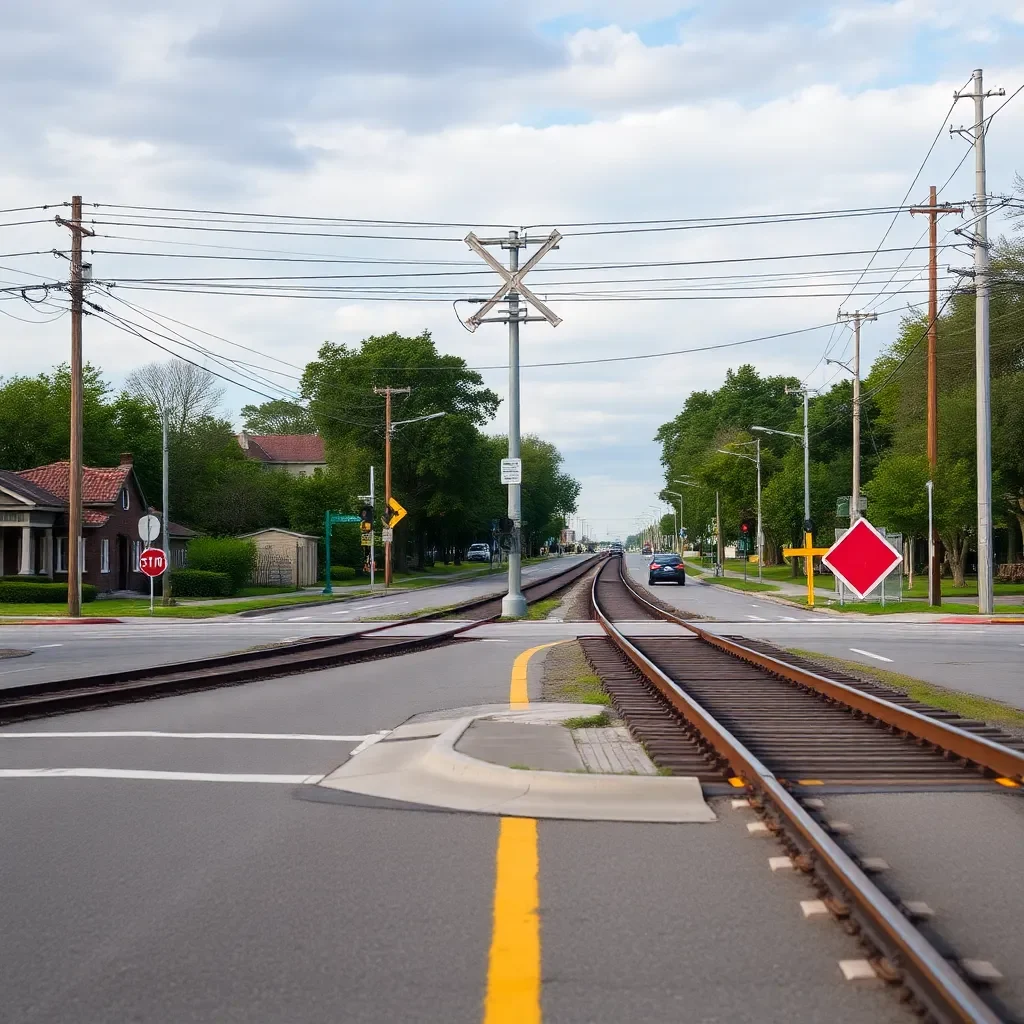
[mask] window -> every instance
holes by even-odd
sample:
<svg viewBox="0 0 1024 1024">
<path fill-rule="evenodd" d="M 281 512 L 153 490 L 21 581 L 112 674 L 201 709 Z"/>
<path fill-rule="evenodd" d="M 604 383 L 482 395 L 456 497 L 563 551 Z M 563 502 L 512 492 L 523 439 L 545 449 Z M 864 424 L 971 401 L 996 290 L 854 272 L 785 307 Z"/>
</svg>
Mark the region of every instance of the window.
<svg viewBox="0 0 1024 1024">
<path fill-rule="evenodd" d="M 141 571 L 140 566 L 140 557 L 142 549 L 142 544 L 141 540 L 134 540 L 132 545 L 133 557 L 133 571 L 137 573 Z"/>
<path fill-rule="evenodd" d="M 129 493 L 127 487 L 122 487 L 120 494 L 120 502 L 122 510 L 129 510 L 130 504 Z"/>
<path fill-rule="evenodd" d="M 102 538 L 100 550 L 100 573 L 109 573 L 110 569 L 110 563 L 109 538 Z"/>
<path fill-rule="evenodd" d="M 61 573 L 67 573 L 67 551 L 68 537 L 55 537 L 56 549 L 56 572 Z"/>
</svg>

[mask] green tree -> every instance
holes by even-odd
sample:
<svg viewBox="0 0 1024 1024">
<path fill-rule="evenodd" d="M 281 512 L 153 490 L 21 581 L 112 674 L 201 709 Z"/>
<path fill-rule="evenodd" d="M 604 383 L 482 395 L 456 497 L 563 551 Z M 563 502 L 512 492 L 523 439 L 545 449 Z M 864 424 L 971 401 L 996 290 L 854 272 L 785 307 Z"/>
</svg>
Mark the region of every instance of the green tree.
<svg viewBox="0 0 1024 1024">
<path fill-rule="evenodd" d="M 316 425 L 312 415 L 306 408 L 296 403 L 281 399 L 273 399 L 258 405 L 250 404 L 243 406 L 241 410 L 244 428 L 251 433 L 259 435 L 290 434 L 307 434 L 316 432 Z"/>
</svg>

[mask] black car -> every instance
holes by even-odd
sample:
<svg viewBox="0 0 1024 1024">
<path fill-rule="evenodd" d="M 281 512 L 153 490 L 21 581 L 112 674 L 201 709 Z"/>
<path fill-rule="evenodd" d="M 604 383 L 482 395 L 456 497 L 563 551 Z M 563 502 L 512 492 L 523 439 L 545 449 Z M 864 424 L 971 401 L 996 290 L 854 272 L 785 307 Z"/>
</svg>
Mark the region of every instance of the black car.
<svg viewBox="0 0 1024 1024">
<path fill-rule="evenodd" d="M 685 567 L 682 559 L 677 553 L 655 554 L 649 565 L 649 584 L 652 585 L 659 582 L 674 582 L 680 585 L 685 585 Z"/>
</svg>

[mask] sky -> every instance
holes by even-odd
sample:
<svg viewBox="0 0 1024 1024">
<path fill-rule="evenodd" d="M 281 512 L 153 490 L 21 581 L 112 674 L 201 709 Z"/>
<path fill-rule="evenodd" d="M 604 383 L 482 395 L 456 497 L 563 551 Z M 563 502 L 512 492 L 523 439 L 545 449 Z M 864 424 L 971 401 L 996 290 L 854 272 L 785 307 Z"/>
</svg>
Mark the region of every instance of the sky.
<svg viewBox="0 0 1024 1024">
<path fill-rule="evenodd" d="M 966 202 L 975 188 L 967 141 L 947 129 L 973 122 L 970 101 L 952 102 L 975 68 L 984 68 L 986 89 L 1024 85 L 1024 0 L 887 0 L 832 3 L 827 0 L 518 0 L 376 0 L 180 0 L 162 2 L 39 0 L 7 10 L 0 42 L 0 81 L 6 101 L 0 132 L 0 274 L 0 288 L 66 279 L 67 234 L 47 208 L 80 193 L 94 231 L 90 301 L 164 335 L 143 340 L 95 316 L 85 320 L 85 354 L 117 386 L 133 367 L 168 356 L 154 340 L 240 382 L 225 386 L 225 412 L 236 420 L 242 404 L 294 392 L 301 369 L 325 340 L 355 344 L 368 335 L 430 330 L 440 350 L 464 356 L 504 398 L 508 339 L 500 323 L 468 333 L 460 323 L 474 307 L 452 300 L 487 296 L 499 283 L 462 241 L 471 229 L 484 238 L 523 228 L 532 250 L 556 227 L 564 238 L 526 280 L 563 321 L 522 326 L 522 428 L 557 443 L 582 487 L 579 512 L 597 537 L 624 537 L 655 510 L 664 481 L 654 435 L 694 391 L 718 387 L 728 369 L 750 361 L 764 374 L 791 374 L 819 388 L 843 371 L 822 358 L 850 358 L 850 331 L 834 327 L 838 308 L 878 311 L 861 338 L 865 366 L 894 339 L 907 304 L 924 303 L 925 221 L 892 208 L 926 199 L 928 186 L 949 181 L 939 200 Z M 0 376 L 38 373 L 68 358 L 69 323 L 59 291 L 34 305 L 7 291 L 0 309 Z M 988 136 L 989 193 L 1006 194 L 1024 164 L 1024 95 L 993 118 Z M 940 266 L 967 267 L 972 261 L 949 216 L 942 220 Z M 167 278 L 268 277 L 277 282 L 205 282 L 174 292 Z M 863 214 L 763 222 L 770 215 L 852 210 Z M 504 401 L 490 430 L 505 432 L 508 412 Z M 990 233 L 1009 230 L 997 212 Z"/>
</svg>

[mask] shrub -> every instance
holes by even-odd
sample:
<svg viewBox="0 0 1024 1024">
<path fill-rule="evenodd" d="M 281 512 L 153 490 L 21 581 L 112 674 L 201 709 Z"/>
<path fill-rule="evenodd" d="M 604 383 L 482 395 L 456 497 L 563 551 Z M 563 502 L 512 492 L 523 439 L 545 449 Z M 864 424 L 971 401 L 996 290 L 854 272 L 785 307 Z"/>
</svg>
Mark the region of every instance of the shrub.
<svg viewBox="0 0 1024 1024">
<path fill-rule="evenodd" d="M 222 537 L 198 537 L 189 541 L 187 549 L 187 564 L 189 569 L 224 574 L 229 578 L 229 594 L 232 594 L 246 585 L 252 578 L 256 563 L 256 545 L 250 540 Z"/>
<path fill-rule="evenodd" d="M 355 569 L 349 566 L 337 565 L 331 566 L 331 577 L 332 581 L 340 581 L 354 579 L 357 575 Z"/>
<path fill-rule="evenodd" d="M 176 597 L 206 597 L 229 596 L 233 591 L 231 578 L 227 573 L 188 568 L 179 568 L 171 571 L 171 589 Z"/>
<path fill-rule="evenodd" d="M 23 575 L 13 574 L 11 575 L 0 576 L 0 583 L 10 582 L 27 583 L 54 583 L 53 579 L 44 575 Z"/>
<path fill-rule="evenodd" d="M 64 583 L 10 582 L 0 581 L 0 603 L 66 603 L 68 596 L 68 585 Z M 82 583 L 82 602 L 86 603 L 94 601 L 97 595 L 97 589 L 94 585 Z"/>
</svg>

